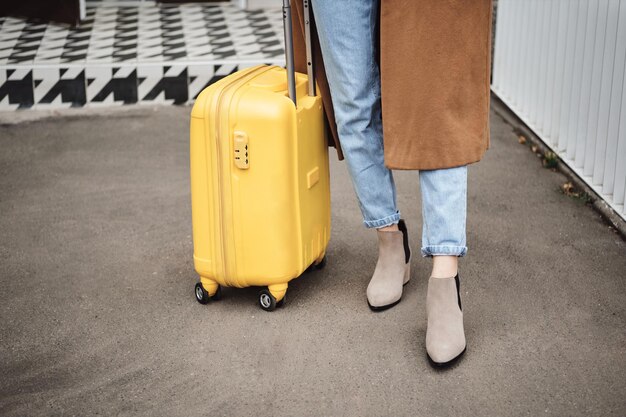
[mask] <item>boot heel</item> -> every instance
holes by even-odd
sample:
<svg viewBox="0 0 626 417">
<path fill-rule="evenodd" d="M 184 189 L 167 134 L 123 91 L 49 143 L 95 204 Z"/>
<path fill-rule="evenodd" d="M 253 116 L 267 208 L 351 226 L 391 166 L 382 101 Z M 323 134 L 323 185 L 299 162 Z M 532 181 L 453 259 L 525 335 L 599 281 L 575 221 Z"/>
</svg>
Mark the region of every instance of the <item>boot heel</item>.
<svg viewBox="0 0 626 417">
<path fill-rule="evenodd" d="M 406 265 L 405 269 L 405 273 L 403 283 L 403 285 L 405 285 L 409 282 L 411 277 L 410 272 L 410 259 L 409 261 Z"/>
</svg>

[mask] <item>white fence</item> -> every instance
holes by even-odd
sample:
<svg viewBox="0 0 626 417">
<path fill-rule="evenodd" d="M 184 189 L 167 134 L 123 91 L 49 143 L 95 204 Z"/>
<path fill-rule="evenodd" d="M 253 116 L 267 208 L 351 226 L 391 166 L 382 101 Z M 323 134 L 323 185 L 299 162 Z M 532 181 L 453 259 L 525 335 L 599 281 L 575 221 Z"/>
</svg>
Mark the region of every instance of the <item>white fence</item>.
<svg viewBox="0 0 626 417">
<path fill-rule="evenodd" d="M 501 99 L 569 166 L 604 199 L 626 221 L 626 0 L 498 0 L 496 25 L 494 63 L 491 89 Z"/>
</svg>

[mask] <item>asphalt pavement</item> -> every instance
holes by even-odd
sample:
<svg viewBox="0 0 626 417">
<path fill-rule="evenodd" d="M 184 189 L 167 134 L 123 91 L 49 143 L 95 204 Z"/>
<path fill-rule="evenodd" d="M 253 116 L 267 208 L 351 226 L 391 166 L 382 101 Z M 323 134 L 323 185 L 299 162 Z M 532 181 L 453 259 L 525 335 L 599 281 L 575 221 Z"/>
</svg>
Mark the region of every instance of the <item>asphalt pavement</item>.
<svg viewBox="0 0 626 417">
<path fill-rule="evenodd" d="M 626 242 L 586 203 L 559 191 L 567 178 L 544 167 L 527 146 L 520 145 L 511 127 L 491 111 L 491 147 L 480 162 L 469 166 L 467 234 L 468 254 L 459 262 L 468 351 L 456 366 L 443 372 L 430 367 L 425 352 L 426 311 L 425 298 L 431 260 L 419 256 L 422 223 L 418 171 L 395 171 L 400 209 L 406 220 L 413 252 L 412 281 L 405 287 L 402 303 L 379 314 L 368 309 L 364 292 L 376 261 L 376 232 L 364 228 L 345 165 L 330 148 L 332 190 L 332 231 L 327 266 L 291 282 L 285 307 L 268 314 L 257 306 L 258 288 L 224 289 L 222 300 L 205 306 L 196 303 L 192 290 L 197 280 L 192 260 L 188 129 L 190 106 L 127 108 L 115 111 L 77 111 L 48 118 L 0 126 L 0 416 L 540 416 L 625 416 L 626 412 Z"/>
</svg>

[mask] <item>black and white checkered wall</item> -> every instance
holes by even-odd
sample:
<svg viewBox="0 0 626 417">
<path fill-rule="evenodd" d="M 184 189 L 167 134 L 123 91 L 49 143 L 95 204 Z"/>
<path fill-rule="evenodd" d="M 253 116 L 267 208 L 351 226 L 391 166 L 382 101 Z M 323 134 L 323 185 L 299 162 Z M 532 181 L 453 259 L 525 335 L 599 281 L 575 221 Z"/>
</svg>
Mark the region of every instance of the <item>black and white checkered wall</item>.
<svg viewBox="0 0 626 417">
<path fill-rule="evenodd" d="M 281 9 L 242 10 L 230 4 L 190 3 L 178 5 L 158 4 L 153 2 L 123 3 L 89 2 L 87 6 L 87 17 L 78 28 L 14 18 L 0 18 L 0 111 L 31 108 L 36 109 L 140 103 L 185 103 L 193 100 L 201 90 L 211 83 L 237 70 L 262 63 L 284 65 L 282 18 Z"/>
</svg>

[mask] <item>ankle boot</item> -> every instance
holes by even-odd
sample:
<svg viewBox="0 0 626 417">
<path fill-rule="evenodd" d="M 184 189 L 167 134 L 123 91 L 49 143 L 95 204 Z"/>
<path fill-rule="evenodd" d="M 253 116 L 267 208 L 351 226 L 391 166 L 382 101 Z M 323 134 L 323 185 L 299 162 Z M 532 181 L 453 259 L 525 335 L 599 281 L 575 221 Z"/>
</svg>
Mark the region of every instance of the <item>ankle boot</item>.
<svg viewBox="0 0 626 417">
<path fill-rule="evenodd" d="M 444 366 L 450 364 L 465 352 L 466 346 L 463 324 L 463 315 L 460 294 L 460 280 L 458 273 L 453 277 L 445 278 L 429 278 L 427 294 L 427 319 L 426 348 L 429 360 L 434 366 Z"/>
<path fill-rule="evenodd" d="M 374 272 L 366 291 L 368 303 L 372 310 L 382 310 L 391 307 L 399 302 L 401 298 L 404 284 L 408 282 L 410 278 L 410 259 L 411 255 L 408 240 L 408 234 L 404 220 L 401 219 L 398 224 L 399 231 L 383 231 L 377 230 L 379 250 L 378 259 Z"/>
</svg>

